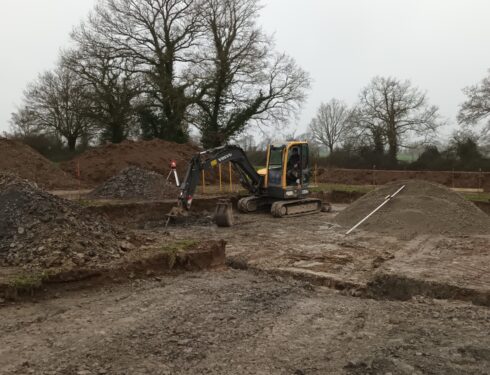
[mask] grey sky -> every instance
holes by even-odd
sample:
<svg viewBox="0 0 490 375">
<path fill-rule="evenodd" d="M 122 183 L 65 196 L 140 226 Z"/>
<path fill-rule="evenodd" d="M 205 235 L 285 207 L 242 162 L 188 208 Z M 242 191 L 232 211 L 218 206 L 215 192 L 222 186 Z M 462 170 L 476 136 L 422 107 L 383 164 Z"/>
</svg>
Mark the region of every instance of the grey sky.
<svg viewBox="0 0 490 375">
<path fill-rule="evenodd" d="M 413 83 L 428 93 L 431 103 L 440 106 L 441 114 L 454 125 L 458 106 L 464 98 L 461 89 L 482 79 L 490 67 L 490 24 L 487 19 L 490 14 L 490 1 L 486 0 L 264 0 L 261 22 L 266 31 L 275 34 L 278 49 L 292 55 L 313 79 L 313 87 L 297 125 L 303 130 L 321 102 L 336 96 L 353 105 L 360 90 L 374 75 L 393 76 L 403 79 L 411 79 Z M 23 88 L 40 72 L 52 67 L 56 61 L 59 48 L 67 45 L 71 28 L 81 20 L 93 6 L 96 0 L 0 0 L 2 6 L 0 14 L 0 43 L 2 54 L 0 74 L 0 131 L 7 130 L 10 114 L 21 101 Z"/>
</svg>

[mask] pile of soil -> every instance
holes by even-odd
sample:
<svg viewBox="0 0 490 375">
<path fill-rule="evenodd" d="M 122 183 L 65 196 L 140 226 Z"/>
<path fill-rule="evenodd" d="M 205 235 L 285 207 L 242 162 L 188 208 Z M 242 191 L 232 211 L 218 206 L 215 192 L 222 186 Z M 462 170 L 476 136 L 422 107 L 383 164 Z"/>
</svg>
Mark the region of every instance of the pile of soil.
<svg viewBox="0 0 490 375">
<path fill-rule="evenodd" d="M 89 198 L 104 199 L 142 199 L 149 200 L 176 199 L 181 191 L 176 186 L 166 181 L 165 177 L 155 172 L 146 170 L 136 167 L 128 167 L 115 176 L 111 178 L 97 188 L 89 194 Z"/>
<path fill-rule="evenodd" d="M 96 186 L 116 175 L 127 167 L 134 166 L 153 171 L 161 174 L 167 176 L 170 170 L 170 164 L 171 160 L 176 160 L 179 177 L 182 179 L 187 168 L 188 163 L 192 157 L 199 151 L 199 147 L 189 144 L 179 144 L 162 140 L 155 139 L 150 141 L 125 141 L 119 144 L 110 144 L 98 147 L 85 152 L 77 158 L 61 165 L 62 169 L 69 173 L 75 175 L 78 163 L 80 167 L 81 177 L 82 181 L 91 186 Z"/>
<path fill-rule="evenodd" d="M 79 182 L 70 175 L 66 173 L 36 151 L 30 147 L 18 141 L 0 138 L 0 171 L 14 173 L 20 177 L 35 182 L 44 188 L 49 189 L 76 189 Z"/>
<path fill-rule="evenodd" d="M 451 235 L 490 234 L 490 217 L 459 194 L 441 185 L 424 181 L 411 180 L 388 184 L 365 195 L 338 214 L 335 220 L 339 224 L 346 227 L 352 227 L 383 202 L 387 196 L 397 191 L 402 185 L 406 185 L 405 189 L 365 222 L 361 225 L 359 229 L 409 238 L 418 234 Z"/>
<path fill-rule="evenodd" d="M 0 266 L 17 266 L 30 269 L 69 268 L 93 265 L 119 258 L 125 249 L 118 243 L 116 230 L 109 224 L 103 220 L 91 214 L 84 212 L 82 207 L 76 204 L 52 195 L 39 189 L 35 184 L 9 173 L 0 173 Z"/>
</svg>

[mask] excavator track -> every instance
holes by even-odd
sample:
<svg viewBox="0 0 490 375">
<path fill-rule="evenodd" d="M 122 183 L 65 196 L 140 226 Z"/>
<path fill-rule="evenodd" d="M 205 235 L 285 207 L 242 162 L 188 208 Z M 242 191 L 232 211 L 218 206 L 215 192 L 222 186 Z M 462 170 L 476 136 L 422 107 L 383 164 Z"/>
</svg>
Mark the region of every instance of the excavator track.
<svg viewBox="0 0 490 375">
<path fill-rule="evenodd" d="M 279 218 L 286 217 L 291 217 L 312 214 L 321 212 L 324 208 L 322 200 L 314 198 L 308 198 L 306 199 L 294 200 L 278 201 L 273 203 L 271 207 L 271 214 L 275 217 Z"/>
<path fill-rule="evenodd" d="M 238 201 L 238 210 L 243 213 L 250 213 L 255 212 L 264 207 L 271 204 L 271 200 L 267 197 L 257 196 L 250 196 L 243 198 Z"/>
</svg>

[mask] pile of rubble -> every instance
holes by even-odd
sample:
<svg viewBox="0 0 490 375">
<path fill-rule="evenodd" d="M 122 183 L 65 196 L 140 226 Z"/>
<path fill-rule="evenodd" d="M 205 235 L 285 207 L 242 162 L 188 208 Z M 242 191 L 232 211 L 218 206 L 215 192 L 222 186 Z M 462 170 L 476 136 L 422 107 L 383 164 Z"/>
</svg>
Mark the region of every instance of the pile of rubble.
<svg viewBox="0 0 490 375">
<path fill-rule="evenodd" d="M 419 234 L 444 235 L 459 235 L 486 234 L 490 233 L 490 217 L 473 204 L 457 193 L 444 186 L 426 181 L 410 180 L 385 185 L 365 195 L 337 215 L 336 222 L 342 226 L 349 227 L 354 225 L 381 204 L 387 196 L 393 194 L 402 186 L 406 186 L 404 190 L 370 218 L 359 229 L 410 238 Z"/>
<path fill-rule="evenodd" d="M 118 241 L 116 229 L 102 219 L 85 212 L 82 207 L 76 204 L 54 196 L 38 188 L 36 184 L 7 173 L 0 173 L 0 266 L 14 266 L 28 268 L 39 268 L 43 269 L 54 268 L 88 267 L 120 258 L 125 250 Z"/>
<path fill-rule="evenodd" d="M 89 195 L 90 198 L 103 199 L 142 199 L 149 200 L 176 199 L 180 191 L 176 186 L 171 184 L 161 175 L 157 173 L 136 167 L 128 167 L 92 191 Z"/>
</svg>

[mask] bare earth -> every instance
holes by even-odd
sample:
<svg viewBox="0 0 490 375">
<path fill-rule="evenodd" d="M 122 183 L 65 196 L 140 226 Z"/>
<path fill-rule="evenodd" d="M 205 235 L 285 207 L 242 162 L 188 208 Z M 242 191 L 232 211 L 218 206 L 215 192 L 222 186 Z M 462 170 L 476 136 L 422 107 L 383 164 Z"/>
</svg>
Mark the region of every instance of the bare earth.
<svg viewBox="0 0 490 375">
<path fill-rule="evenodd" d="M 76 290 L 69 283 L 55 298 L 0 306 L 0 374 L 318 374 L 490 374 L 490 316 L 487 299 L 489 288 L 490 240 L 489 236 L 437 237 L 421 236 L 405 240 L 360 231 L 347 238 L 342 227 L 332 226 L 336 212 L 288 219 L 275 219 L 264 213 L 252 215 L 237 215 L 237 224 L 232 230 L 206 225 L 172 227 L 170 240 L 222 238 L 228 241 L 229 264 L 245 270 L 225 268 L 207 272 L 190 273 Z M 162 230 L 144 231 L 145 236 L 164 238 Z M 380 292 L 374 298 L 366 298 L 373 289 Z M 344 206 L 333 206 L 338 211 Z"/>
<path fill-rule="evenodd" d="M 408 302 L 379 301 L 343 296 L 325 288 L 312 288 L 309 284 L 236 270 L 222 270 L 140 282 L 84 292 L 65 292 L 57 299 L 2 308 L 0 326 L 0 374 L 305 374 L 488 374 L 490 370 L 490 316 L 487 308 L 464 303 L 419 299 Z"/>
<path fill-rule="evenodd" d="M 270 272 L 291 275 L 316 281 L 323 285 L 344 289 L 364 290 L 371 284 L 381 279 L 392 284 L 391 290 L 385 290 L 391 297 L 408 298 L 412 295 L 422 294 L 467 300 L 490 306 L 490 235 L 460 236 L 421 235 L 405 239 L 359 230 L 348 236 L 344 236 L 347 229 L 334 224 L 337 213 L 344 209 L 346 205 L 333 205 L 334 212 L 279 220 L 265 213 L 250 215 L 236 215 L 237 224 L 231 229 L 197 226 L 183 228 L 175 227 L 172 233 L 177 238 L 188 238 L 205 239 L 218 237 L 227 240 L 227 257 L 245 263 L 250 267 Z M 392 281 L 394 275 L 402 282 Z"/>
</svg>

